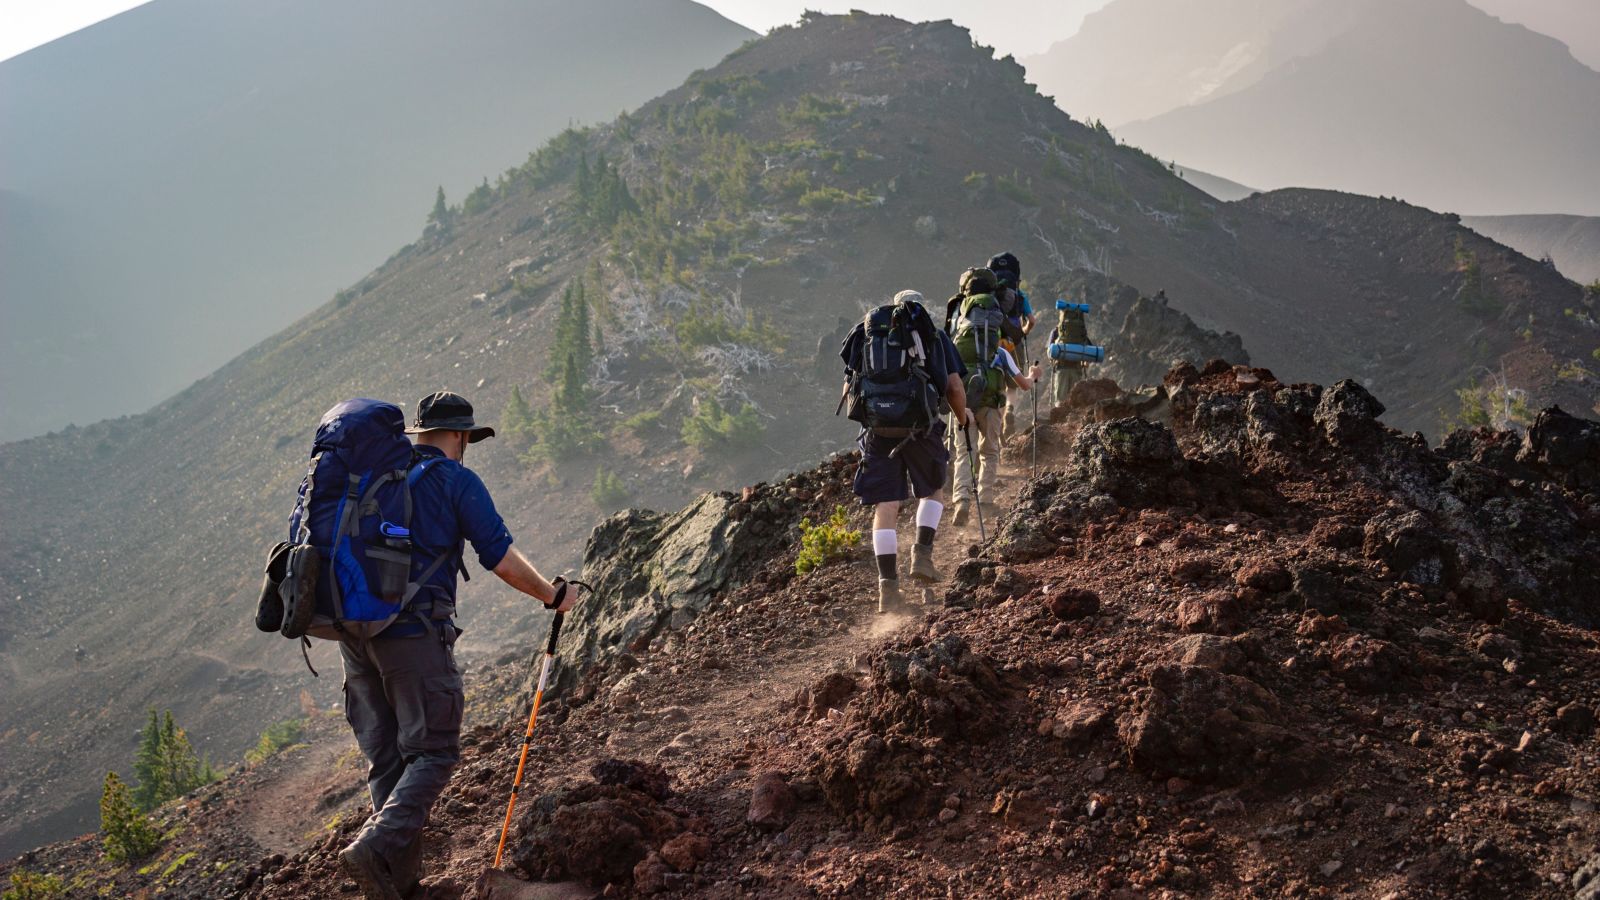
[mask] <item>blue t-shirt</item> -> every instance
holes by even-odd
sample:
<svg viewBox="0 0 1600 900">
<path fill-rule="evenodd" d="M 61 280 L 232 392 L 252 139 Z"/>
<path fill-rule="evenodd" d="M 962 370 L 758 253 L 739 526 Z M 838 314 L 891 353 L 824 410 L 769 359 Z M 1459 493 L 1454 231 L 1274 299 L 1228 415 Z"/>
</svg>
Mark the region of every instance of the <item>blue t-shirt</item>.
<svg viewBox="0 0 1600 900">
<path fill-rule="evenodd" d="M 410 525 L 413 541 L 412 578 L 417 578 L 433 562 L 435 552 L 451 553 L 453 559 L 440 566 L 420 589 L 412 608 L 419 613 L 439 616 L 447 606 L 453 614 L 457 584 L 457 561 L 463 555 L 465 542 L 470 542 L 484 570 L 493 570 L 502 561 L 514 541 L 480 476 L 462 464 L 445 458 L 442 450 L 421 444 L 414 449 L 419 457 L 437 457 L 413 488 L 413 512 Z M 425 627 L 420 621 L 403 616 L 381 634 L 386 638 L 420 635 Z"/>
</svg>

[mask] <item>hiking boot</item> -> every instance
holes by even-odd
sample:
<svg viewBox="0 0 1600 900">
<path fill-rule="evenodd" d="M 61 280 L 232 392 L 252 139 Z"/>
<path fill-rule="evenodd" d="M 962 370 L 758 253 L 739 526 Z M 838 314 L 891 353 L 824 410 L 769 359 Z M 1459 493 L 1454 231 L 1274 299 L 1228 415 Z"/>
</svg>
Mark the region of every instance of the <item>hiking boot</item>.
<svg viewBox="0 0 1600 900">
<path fill-rule="evenodd" d="M 905 604 L 897 579 L 891 579 L 879 578 L 879 599 L 878 610 L 879 614 L 900 610 Z"/>
<path fill-rule="evenodd" d="M 420 831 L 408 846 L 400 853 L 391 866 L 395 886 L 401 897 L 410 897 L 416 893 L 420 884 L 423 853 L 422 835 Z"/>
<path fill-rule="evenodd" d="M 969 512 L 969 504 L 965 501 L 960 501 L 955 504 L 952 514 L 951 524 L 955 526 L 963 526 L 967 523 Z"/>
<path fill-rule="evenodd" d="M 356 841 L 344 848 L 339 854 L 339 860 L 344 871 L 358 886 L 366 900 L 403 900 L 396 888 L 388 865 L 382 857 L 364 843 Z"/>
<path fill-rule="evenodd" d="M 913 579 L 924 584 L 930 584 L 945 581 L 945 576 L 934 566 L 932 546 L 914 543 L 912 550 L 912 557 L 911 574 Z"/>
</svg>

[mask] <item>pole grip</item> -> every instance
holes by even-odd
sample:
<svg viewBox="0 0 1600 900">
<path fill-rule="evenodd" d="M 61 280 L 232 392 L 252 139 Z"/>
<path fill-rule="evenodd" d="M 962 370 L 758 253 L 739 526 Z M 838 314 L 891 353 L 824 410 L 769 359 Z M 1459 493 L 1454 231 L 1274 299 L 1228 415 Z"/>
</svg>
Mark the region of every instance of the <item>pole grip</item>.
<svg viewBox="0 0 1600 900">
<path fill-rule="evenodd" d="M 554 655 L 557 642 L 564 620 L 564 612 L 557 612 L 552 621 L 546 651 L 546 655 Z"/>
</svg>

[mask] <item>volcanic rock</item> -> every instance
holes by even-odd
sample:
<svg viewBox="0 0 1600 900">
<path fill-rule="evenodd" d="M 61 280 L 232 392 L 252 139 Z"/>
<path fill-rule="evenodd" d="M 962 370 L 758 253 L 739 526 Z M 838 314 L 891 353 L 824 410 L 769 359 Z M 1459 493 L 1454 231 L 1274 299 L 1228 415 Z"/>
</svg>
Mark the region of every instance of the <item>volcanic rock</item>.
<svg viewBox="0 0 1600 900">
<path fill-rule="evenodd" d="M 746 819 L 752 825 L 766 831 L 777 831 L 787 827 L 793 819 L 797 801 L 794 792 L 781 774 L 774 772 L 763 772 L 756 777 L 749 809 Z"/>
<path fill-rule="evenodd" d="M 1120 720 L 1117 731 L 1134 764 L 1153 773 L 1177 775 L 1202 783 L 1245 781 L 1260 773 L 1272 759 L 1275 752 L 1298 745 L 1299 739 L 1285 724 L 1282 707 L 1271 693 L 1248 679 L 1197 666 L 1163 663 L 1148 671 L 1148 686 L 1139 693 L 1135 709 Z"/>
</svg>

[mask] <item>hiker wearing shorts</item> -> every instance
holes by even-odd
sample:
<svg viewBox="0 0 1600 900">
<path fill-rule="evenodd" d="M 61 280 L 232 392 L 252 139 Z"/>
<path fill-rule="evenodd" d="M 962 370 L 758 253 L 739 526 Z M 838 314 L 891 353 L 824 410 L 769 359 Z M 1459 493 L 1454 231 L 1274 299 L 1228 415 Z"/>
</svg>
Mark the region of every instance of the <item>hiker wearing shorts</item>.
<svg viewBox="0 0 1600 900">
<path fill-rule="evenodd" d="M 911 577 L 925 586 L 945 579 L 933 564 L 933 544 L 944 508 L 943 491 L 949 459 L 944 441 L 946 425 L 936 413 L 926 429 L 909 435 L 884 435 L 864 427 L 857 443 L 862 456 L 853 481 L 853 491 L 862 504 L 874 507 L 872 540 L 879 578 L 879 612 L 886 612 L 905 605 L 899 582 L 896 528 L 900 504 L 914 496 L 919 500 L 916 516 L 917 531 L 912 553 Z M 947 334 L 931 326 L 925 364 L 929 384 L 939 390 L 957 422 L 970 423 L 963 380 L 967 371 Z M 845 390 L 848 395 L 854 374 L 861 372 L 864 340 L 859 328 L 846 339 L 841 355 L 847 370 Z M 895 296 L 894 303 L 924 305 L 921 293 L 904 290 Z"/>
<path fill-rule="evenodd" d="M 462 464 L 468 445 L 495 435 L 492 428 L 475 425 L 471 403 L 456 393 L 441 391 L 421 400 L 415 422 L 405 432 L 415 435 L 414 459 L 438 458 L 414 484 L 411 534 L 416 546 L 451 555 L 450 563 L 434 567 L 410 608 L 374 638 L 363 641 L 341 640 L 346 715 L 368 765 L 368 786 L 374 812 L 339 856 L 343 867 L 369 900 L 395 900 L 414 891 L 421 877 L 421 834 L 431 808 L 460 759 L 460 732 L 464 702 L 462 678 L 452 651 L 459 632 L 453 621 L 458 570 L 464 575 L 463 544 L 471 542 L 479 563 L 516 589 L 541 601 L 548 609 L 566 611 L 578 595 L 559 579 L 547 581 L 512 544 L 513 539 L 480 477 Z M 420 555 L 413 562 L 413 577 L 432 560 Z"/>
</svg>

